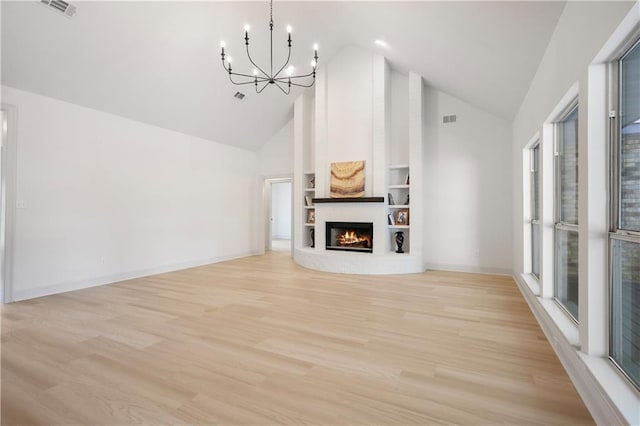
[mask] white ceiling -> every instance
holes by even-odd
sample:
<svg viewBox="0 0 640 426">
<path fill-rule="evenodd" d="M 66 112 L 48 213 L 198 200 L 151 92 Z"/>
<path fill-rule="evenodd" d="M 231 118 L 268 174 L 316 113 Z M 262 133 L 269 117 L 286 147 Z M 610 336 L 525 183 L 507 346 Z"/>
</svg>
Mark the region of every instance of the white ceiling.
<svg viewBox="0 0 640 426">
<path fill-rule="evenodd" d="M 257 149 L 292 116 L 293 104 L 299 90 L 287 96 L 271 86 L 258 96 L 247 87 L 240 89 L 248 95 L 243 102 L 232 98 L 238 88 L 230 83 L 220 64 L 219 41 L 225 40 L 237 70 L 251 71 L 244 53 L 243 29 L 245 23 L 251 24 L 251 45 L 260 64 L 268 61 L 268 2 L 75 2 L 78 12 L 71 20 L 55 13 L 35 2 L 2 2 L 2 83 L 8 85 L 206 139 L 249 149 Z M 292 62 L 301 70 L 306 70 L 311 59 L 313 42 L 318 42 L 321 65 L 345 45 L 356 45 L 385 54 L 393 68 L 402 72 L 414 71 L 422 75 L 427 83 L 506 119 L 512 119 L 528 88 L 564 6 L 564 2 L 395 2 L 276 2 L 274 6 L 274 53 L 277 59 L 286 53 L 286 24 L 293 25 L 294 52 Z M 390 46 L 384 49 L 373 44 L 374 39 L 384 39 Z"/>
</svg>

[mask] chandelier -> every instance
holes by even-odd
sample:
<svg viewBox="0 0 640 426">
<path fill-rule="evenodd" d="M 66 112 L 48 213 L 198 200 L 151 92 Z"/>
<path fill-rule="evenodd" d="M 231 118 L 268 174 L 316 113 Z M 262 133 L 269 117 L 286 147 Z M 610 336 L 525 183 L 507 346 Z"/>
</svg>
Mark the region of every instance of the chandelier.
<svg viewBox="0 0 640 426">
<path fill-rule="evenodd" d="M 260 93 L 269 85 L 276 85 L 284 94 L 290 94 L 291 86 L 306 87 L 310 87 L 314 84 L 316 75 L 316 69 L 318 61 L 317 45 L 313 45 L 314 53 L 313 59 L 311 62 L 311 72 L 304 74 L 294 75 L 294 66 L 288 66 L 291 56 L 292 41 L 291 34 L 292 30 L 291 26 L 287 26 L 288 40 L 287 38 L 288 50 L 287 61 L 274 73 L 273 52 L 273 30 L 274 26 L 273 17 L 273 0 L 270 0 L 270 19 L 269 23 L 270 37 L 270 66 L 267 73 L 264 69 L 256 64 L 251 56 L 249 49 L 249 25 L 245 26 L 245 37 L 244 37 L 248 59 L 254 67 L 252 75 L 245 73 L 236 72 L 232 70 L 232 57 L 225 54 L 225 41 L 221 42 L 221 52 L 222 66 L 228 74 L 231 82 L 236 85 L 245 85 L 254 84 L 256 93 Z"/>
</svg>

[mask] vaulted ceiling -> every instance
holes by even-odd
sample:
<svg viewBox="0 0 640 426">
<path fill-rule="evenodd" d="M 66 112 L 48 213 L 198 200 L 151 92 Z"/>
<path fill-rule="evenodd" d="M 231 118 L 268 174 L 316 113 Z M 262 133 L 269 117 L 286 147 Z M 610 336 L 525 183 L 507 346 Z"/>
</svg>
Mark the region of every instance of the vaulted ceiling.
<svg viewBox="0 0 640 426">
<path fill-rule="evenodd" d="M 251 24 L 251 44 L 257 60 L 263 63 L 268 60 L 268 2 L 76 2 L 77 14 L 70 19 L 51 11 L 36 1 L 22 2 L 2 1 L 2 84 L 48 96 L 202 138 L 253 150 L 257 149 L 292 116 L 293 103 L 302 88 L 286 96 L 271 86 L 258 96 L 251 86 L 240 89 L 248 95 L 242 102 L 232 96 L 239 88 L 230 84 L 220 64 L 219 41 L 225 40 L 236 67 L 252 71 L 244 53 L 243 27 Z M 506 119 L 513 118 L 530 84 L 564 6 L 564 2 L 519 1 L 515 2 L 374 2 L 276 1 L 274 5 L 274 57 L 284 60 L 287 24 L 293 25 L 294 46 L 292 62 L 300 70 L 307 70 L 311 59 L 313 43 L 319 43 L 320 65 L 346 45 L 357 45 L 387 56 L 393 69 L 403 72 L 413 71 L 422 75 L 428 84 Z M 374 45 L 376 39 L 384 40 L 389 47 Z"/>
</svg>

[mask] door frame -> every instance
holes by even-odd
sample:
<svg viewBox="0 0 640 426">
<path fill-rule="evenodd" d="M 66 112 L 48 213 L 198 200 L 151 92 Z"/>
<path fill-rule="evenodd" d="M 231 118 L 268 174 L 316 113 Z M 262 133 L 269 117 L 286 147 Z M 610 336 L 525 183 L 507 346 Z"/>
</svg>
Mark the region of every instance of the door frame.
<svg viewBox="0 0 640 426">
<path fill-rule="evenodd" d="M 0 128 L 3 133 L 1 149 L 2 153 L 1 160 L 0 187 L 5 190 L 0 191 L 0 262 L 2 269 L 0 280 L 2 303 L 9 303 L 13 301 L 13 273 L 15 217 L 17 168 L 18 108 L 14 105 L 0 103 L 0 110 L 5 113 Z"/>
<path fill-rule="evenodd" d="M 294 191 L 293 184 L 293 175 L 287 174 L 289 175 L 280 175 L 265 177 L 263 185 L 263 200 L 264 222 L 264 252 L 272 250 L 271 214 L 272 204 L 272 184 L 277 183 L 284 183 L 289 182 L 292 184 L 291 199 L 291 211 L 292 215 L 291 232 L 291 253 L 293 253 L 293 195 Z"/>
</svg>

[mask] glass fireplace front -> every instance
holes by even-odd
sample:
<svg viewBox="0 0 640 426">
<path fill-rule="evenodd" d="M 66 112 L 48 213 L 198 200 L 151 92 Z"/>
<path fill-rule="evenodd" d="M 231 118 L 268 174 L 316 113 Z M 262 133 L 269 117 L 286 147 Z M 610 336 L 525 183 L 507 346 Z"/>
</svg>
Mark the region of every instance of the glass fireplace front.
<svg viewBox="0 0 640 426">
<path fill-rule="evenodd" d="M 326 250 L 336 250 L 371 253 L 373 252 L 373 223 L 349 222 L 326 222 Z"/>
</svg>

